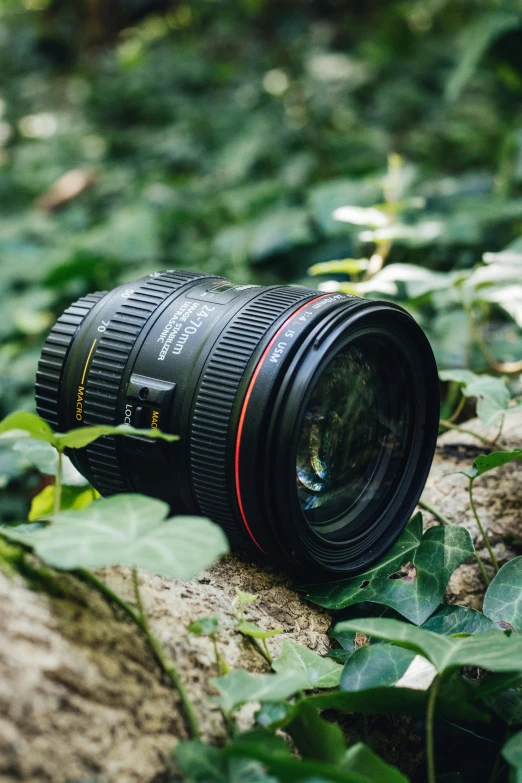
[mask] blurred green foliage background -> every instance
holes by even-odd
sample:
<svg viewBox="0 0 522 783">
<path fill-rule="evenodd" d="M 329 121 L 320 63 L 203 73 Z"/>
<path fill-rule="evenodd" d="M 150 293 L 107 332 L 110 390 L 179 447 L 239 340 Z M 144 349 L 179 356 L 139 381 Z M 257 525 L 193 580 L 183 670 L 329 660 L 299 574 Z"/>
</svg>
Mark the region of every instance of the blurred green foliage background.
<svg viewBox="0 0 522 783">
<path fill-rule="evenodd" d="M 192 2 L 145 0 L 0 0 L 0 412 L 33 407 L 32 388 L 40 346 L 55 317 L 72 299 L 161 268 L 184 267 L 224 274 L 248 283 L 300 282 L 395 299 L 410 309 L 428 331 L 441 366 L 508 372 L 516 394 L 522 356 L 522 25 L 521 3 L 501 0 L 372 0 L 362 3 L 333 0 L 196 0 Z M 341 206 L 378 207 L 389 217 L 385 226 L 338 221 L 332 213 Z M 310 266 L 346 258 L 359 261 L 313 268 L 319 275 L 308 277 Z"/>
</svg>

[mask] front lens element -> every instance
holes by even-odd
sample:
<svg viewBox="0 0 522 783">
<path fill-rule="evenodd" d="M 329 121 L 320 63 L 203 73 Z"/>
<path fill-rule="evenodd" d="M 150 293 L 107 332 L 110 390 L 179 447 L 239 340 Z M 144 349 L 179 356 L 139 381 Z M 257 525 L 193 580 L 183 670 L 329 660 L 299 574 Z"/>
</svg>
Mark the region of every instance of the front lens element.
<svg viewBox="0 0 522 783">
<path fill-rule="evenodd" d="M 302 421 L 296 460 L 296 475 L 299 500 L 308 522 L 315 531 L 325 537 L 336 540 L 355 533 L 366 526 L 395 486 L 407 448 L 411 419 L 406 371 L 398 349 L 390 339 L 380 335 L 364 335 L 354 339 L 334 356 L 323 371 L 309 398 Z"/>
</svg>

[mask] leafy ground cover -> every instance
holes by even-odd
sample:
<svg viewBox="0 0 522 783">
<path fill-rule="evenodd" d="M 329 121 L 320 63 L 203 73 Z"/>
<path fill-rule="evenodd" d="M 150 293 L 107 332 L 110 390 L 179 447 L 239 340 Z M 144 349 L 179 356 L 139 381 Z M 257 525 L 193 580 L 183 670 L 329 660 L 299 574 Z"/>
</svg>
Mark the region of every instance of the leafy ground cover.
<svg viewBox="0 0 522 783">
<path fill-rule="evenodd" d="M 520 115 L 522 31 L 517 3 L 481 0 L 352 4 L 328 2 L 154 3 L 72 3 L 47 0 L 3 0 L 0 11 L 0 149 L 0 414 L 8 416 L 0 426 L 0 484 L 8 489 L 1 501 L 0 568 L 45 582 L 50 568 L 67 569 L 119 606 L 144 635 L 170 683 L 180 694 L 190 740 L 178 746 L 168 776 L 204 783 L 273 783 L 289 781 L 406 781 L 405 775 L 376 755 L 364 715 L 413 715 L 427 751 L 426 780 L 450 783 L 522 779 L 522 557 L 499 566 L 473 498 L 473 487 L 490 471 L 522 458 L 522 449 L 506 451 L 501 442 L 521 393 L 522 347 L 522 138 Z M 219 646 L 221 627 L 216 617 L 193 617 L 191 632 L 210 636 L 215 652 L 214 689 L 229 736 L 222 748 L 201 742 L 197 716 L 173 662 L 150 628 L 140 591 L 138 567 L 179 579 L 196 574 L 227 550 L 221 530 L 207 520 L 192 521 L 190 529 L 155 501 L 130 495 L 102 501 L 62 453 L 109 433 L 108 428 L 86 428 L 56 435 L 32 413 L 34 373 L 42 341 L 54 318 L 76 297 L 166 267 L 192 268 L 257 283 L 294 282 L 396 301 L 408 309 L 428 333 L 438 361 L 443 394 L 441 429 L 468 432 L 466 421 L 474 410 L 492 435 L 473 436 L 483 453 L 466 467 L 470 504 L 490 556 L 483 564 L 466 530 L 421 502 L 441 523 L 425 531 L 419 513 L 383 560 L 361 577 L 323 586 L 295 586 L 334 613 L 333 648 L 325 658 L 287 641 L 274 660 L 268 631 L 249 621 L 248 607 L 257 597 L 240 592 L 230 611 L 230 626 L 252 644 L 267 668 L 263 675 L 232 669 Z M 485 588 L 482 612 L 442 603 L 450 575 L 462 563 L 476 556 Z M 90 569 L 124 562 L 133 569 L 134 605 L 110 590 Z M 238 733 L 236 712 L 251 701 L 259 703 L 252 731 Z M 342 716 L 360 715 L 360 742 L 346 746 Z M 137 434 L 121 425 L 109 431 L 125 438 Z"/>
<path fill-rule="evenodd" d="M 9 415 L 0 425 L 0 439 L 26 443 L 25 455 L 55 474 L 54 505 L 36 521 L 1 526 L 0 566 L 25 574 L 50 566 L 88 581 L 108 599 L 118 605 L 143 632 L 162 668 L 180 695 L 190 739 L 178 745 L 173 763 L 188 781 L 338 781 L 406 781 L 404 774 L 374 754 L 370 739 L 347 746 L 342 727 L 330 715 L 348 713 L 418 716 L 425 724 L 428 783 L 437 781 L 436 724 L 455 726 L 482 741 L 485 735 L 498 752 L 491 771 L 497 780 L 511 768 L 518 774 L 518 728 L 522 723 L 522 556 L 499 567 L 493 557 L 490 564 L 496 573 L 491 581 L 466 529 L 443 523 L 422 533 L 422 516 L 417 514 L 384 560 L 360 576 L 328 585 L 305 587 L 310 600 L 337 611 L 356 610 L 351 619 L 336 621 L 331 633 L 339 646 L 323 657 L 294 642 L 284 641 L 279 656 L 274 660 L 267 642 L 278 630 L 268 631 L 248 620 L 248 607 L 258 596 L 238 591 L 227 625 L 250 641 L 267 665 L 268 673 L 258 674 L 232 668 L 217 645 L 222 627 L 217 617 L 195 617 L 188 630 L 212 638 L 218 675 L 210 680 L 227 729 L 228 740 L 221 749 L 201 742 L 197 715 L 174 663 L 150 629 L 139 587 L 139 567 L 177 579 L 193 576 L 228 550 L 222 531 L 207 519 L 166 518 L 168 510 L 164 503 L 138 495 L 121 495 L 107 499 L 92 499 L 78 510 L 63 492 L 65 471 L 73 472 L 62 453 L 64 443 L 73 448 L 107 434 L 106 428 L 85 428 L 56 436 L 36 415 L 22 412 Z M 487 583 L 482 612 L 440 603 L 454 568 L 475 554 Z M 89 569 L 115 564 L 132 566 L 135 608 L 114 592 Z M 521 449 L 492 451 L 477 458 L 466 472 L 471 484 L 485 472 L 522 458 Z M 252 702 L 259 705 L 254 728 L 240 734 L 234 720 L 237 709 Z M 134 438 L 138 431 L 119 426 L 109 433 Z M 456 780 L 468 780 L 466 769 L 455 763 Z M 508 740 L 504 747 L 498 731 L 503 724 Z M 294 753 L 279 733 L 281 729 L 293 744 Z M 34 565 L 29 555 L 34 552 L 42 566 Z M 58 452 L 58 461 L 51 458 L 53 448 Z M 365 618 L 364 606 L 373 609 Z"/>
</svg>

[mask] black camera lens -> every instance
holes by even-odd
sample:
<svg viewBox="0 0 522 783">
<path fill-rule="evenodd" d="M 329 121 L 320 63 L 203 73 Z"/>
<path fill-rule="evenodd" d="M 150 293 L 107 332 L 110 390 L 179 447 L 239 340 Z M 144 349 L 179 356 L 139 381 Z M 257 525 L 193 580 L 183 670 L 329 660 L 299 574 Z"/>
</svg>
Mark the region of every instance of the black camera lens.
<svg viewBox="0 0 522 783">
<path fill-rule="evenodd" d="M 400 355 L 389 336 L 365 336 L 353 339 L 334 355 L 311 391 L 302 423 L 297 453 L 298 494 L 306 518 L 314 529 L 328 539 L 338 540 L 340 536 L 363 528 L 379 506 L 386 501 L 397 482 L 407 449 L 413 423 L 408 405 L 407 379 L 401 370 Z"/>
<path fill-rule="evenodd" d="M 38 367 L 36 390 L 37 411 L 57 432 L 84 425 L 129 423 L 139 428 L 158 428 L 181 436 L 175 444 L 138 437 L 105 437 L 69 455 L 79 470 L 104 497 L 119 492 L 139 492 L 167 500 L 174 513 L 207 515 L 223 527 L 233 545 L 266 553 L 271 558 L 320 578 L 359 571 L 381 556 L 403 530 L 422 491 L 432 461 L 439 420 L 438 379 L 433 355 L 424 333 L 408 313 L 393 303 L 372 301 L 341 293 L 327 294 L 296 286 L 237 285 L 227 280 L 193 272 L 168 270 L 120 287 L 81 298 L 61 315 L 46 341 Z"/>
</svg>

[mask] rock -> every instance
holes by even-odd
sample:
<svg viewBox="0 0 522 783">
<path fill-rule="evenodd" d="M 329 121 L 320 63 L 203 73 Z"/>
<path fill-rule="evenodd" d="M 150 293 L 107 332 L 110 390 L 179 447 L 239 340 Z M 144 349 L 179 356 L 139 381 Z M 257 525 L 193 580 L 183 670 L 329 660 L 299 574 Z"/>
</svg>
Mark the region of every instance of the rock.
<svg viewBox="0 0 522 783">
<path fill-rule="evenodd" d="M 0 573 L 0 782 L 59 783 L 76 780 L 110 783 L 149 783 L 167 767 L 176 741 L 188 735 L 177 695 L 167 683 L 142 634 L 122 613 L 90 586 L 69 575 L 52 572 L 45 585 L 30 585 L 20 576 Z M 212 690 L 208 680 L 217 674 L 211 640 L 188 633 L 188 624 L 199 617 L 217 614 L 223 620 L 229 618 L 236 587 L 259 595 L 259 600 L 248 606 L 247 618 L 269 629 L 283 628 L 284 636 L 323 654 L 328 648 L 329 613 L 309 604 L 290 587 L 288 579 L 272 567 L 252 562 L 243 556 L 231 555 L 193 581 L 177 583 L 146 573 L 140 574 L 141 590 L 150 625 L 174 659 L 200 719 L 204 739 L 219 742 L 225 736 L 221 715 L 211 700 Z M 522 463 L 515 462 L 476 480 L 474 497 L 500 562 L 522 553 Z M 451 522 L 467 526 L 480 547 L 479 533 L 469 505 L 466 479 L 454 472 L 468 466 L 483 449 L 473 438 L 451 430 L 441 437 L 424 496 L 425 501 L 438 508 Z M 218 648 L 231 667 L 265 672 L 266 662 L 245 639 L 230 628 L 219 636 Z M 446 600 L 480 608 L 484 588 L 474 560 L 460 567 L 450 581 Z M 129 602 L 133 601 L 132 579 L 128 568 L 111 568 L 97 572 L 98 577 Z M 522 443 L 522 413 L 510 416 L 502 444 L 514 448 Z M 375 718 L 375 727 L 384 721 L 383 737 L 409 726 L 408 720 Z M 241 726 L 248 726 L 253 714 L 251 706 L 240 713 Z M 267 640 L 273 654 L 277 656 L 282 636 Z M 476 420 L 465 426 L 484 434 Z M 424 514 L 429 525 L 437 522 L 428 512 Z M 403 747 L 400 737 L 389 746 Z M 487 551 L 479 550 L 488 564 Z"/>
<path fill-rule="evenodd" d="M 439 438 L 435 457 L 422 499 L 440 511 L 452 524 L 463 525 L 470 531 L 476 548 L 486 566 L 490 579 L 494 574 L 488 553 L 471 509 L 468 492 L 469 480 L 458 472 L 471 466 L 475 458 L 488 450 L 486 446 L 471 436 L 451 429 Z M 489 534 L 490 543 L 500 565 L 514 557 L 522 554 L 522 461 L 515 461 L 475 479 L 473 490 L 473 498 L 483 527 Z M 484 586 L 477 563 L 473 561 L 463 565 L 455 571 L 448 586 L 447 597 L 448 602 L 469 606 L 476 609 L 481 609 Z M 517 409 L 506 417 L 503 434 L 499 442 L 504 448 L 513 449 L 522 447 L 522 409 Z M 479 433 L 484 436 L 494 438 L 499 428 L 485 430 L 477 419 L 466 423 L 465 428 Z M 428 524 L 437 522 L 429 512 L 424 511 L 425 519 Z"/>
</svg>

